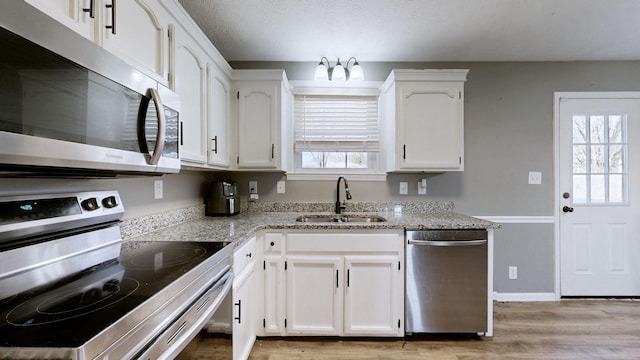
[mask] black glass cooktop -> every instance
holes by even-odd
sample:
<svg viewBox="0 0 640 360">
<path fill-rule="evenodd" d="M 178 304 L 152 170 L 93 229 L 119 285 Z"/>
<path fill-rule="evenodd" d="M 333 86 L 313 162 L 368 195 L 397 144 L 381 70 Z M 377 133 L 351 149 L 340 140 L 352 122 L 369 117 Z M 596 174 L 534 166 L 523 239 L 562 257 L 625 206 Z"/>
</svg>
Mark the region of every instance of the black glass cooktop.
<svg viewBox="0 0 640 360">
<path fill-rule="evenodd" d="M 123 250 L 118 258 L 97 265 L 51 284 L 41 286 L 5 299 L 0 299 L 0 347 L 79 347 L 126 314 L 132 311 L 146 300 L 226 246 L 227 242 L 151 242 L 127 244 L 128 250 Z"/>
</svg>

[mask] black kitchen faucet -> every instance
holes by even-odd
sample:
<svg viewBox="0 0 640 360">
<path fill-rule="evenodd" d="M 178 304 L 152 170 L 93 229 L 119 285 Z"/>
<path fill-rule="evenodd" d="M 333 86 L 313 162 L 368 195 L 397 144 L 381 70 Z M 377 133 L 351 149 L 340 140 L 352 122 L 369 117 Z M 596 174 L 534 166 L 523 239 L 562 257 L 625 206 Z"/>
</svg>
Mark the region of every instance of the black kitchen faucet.
<svg viewBox="0 0 640 360">
<path fill-rule="evenodd" d="M 349 188 L 347 179 L 345 177 L 341 176 L 340 176 L 337 181 L 336 193 L 335 214 L 340 214 L 342 210 L 343 210 L 347 207 L 346 206 L 340 202 L 340 180 L 343 180 L 345 188 L 346 198 L 345 202 L 352 199 Z"/>
</svg>

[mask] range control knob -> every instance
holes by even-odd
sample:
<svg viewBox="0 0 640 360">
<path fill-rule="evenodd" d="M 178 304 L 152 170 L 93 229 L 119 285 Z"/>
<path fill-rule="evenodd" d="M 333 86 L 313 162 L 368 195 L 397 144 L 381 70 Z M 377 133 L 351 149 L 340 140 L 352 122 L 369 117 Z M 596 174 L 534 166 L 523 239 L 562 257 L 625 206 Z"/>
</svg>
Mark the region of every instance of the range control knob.
<svg viewBox="0 0 640 360">
<path fill-rule="evenodd" d="M 82 208 L 88 211 L 93 211 L 99 209 L 100 207 L 96 198 L 90 198 L 83 200 L 81 203 Z"/>
<path fill-rule="evenodd" d="M 108 209 L 113 208 L 118 206 L 118 204 L 117 200 L 115 196 L 111 196 L 104 198 L 102 201 L 103 206 Z"/>
</svg>

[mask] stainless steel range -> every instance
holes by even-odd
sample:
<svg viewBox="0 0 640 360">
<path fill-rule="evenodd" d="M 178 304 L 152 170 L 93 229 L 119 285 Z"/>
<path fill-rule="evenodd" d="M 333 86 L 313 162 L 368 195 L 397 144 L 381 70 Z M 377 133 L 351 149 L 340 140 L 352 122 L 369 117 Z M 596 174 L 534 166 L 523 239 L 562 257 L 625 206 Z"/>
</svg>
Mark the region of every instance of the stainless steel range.
<svg viewBox="0 0 640 360">
<path fill-rule="evenodd" d="M 0 197 L 0 358 L 23 359 L 170 359 L 176 356 L 198 332 L 230 292 L 233 275 L 231 270 L 232 250 L 226 242 L 123 242 L 120 233 L 119 221 L 124 213 L 122 202 L 116 190 L 67 194 Z"/>
</svg>

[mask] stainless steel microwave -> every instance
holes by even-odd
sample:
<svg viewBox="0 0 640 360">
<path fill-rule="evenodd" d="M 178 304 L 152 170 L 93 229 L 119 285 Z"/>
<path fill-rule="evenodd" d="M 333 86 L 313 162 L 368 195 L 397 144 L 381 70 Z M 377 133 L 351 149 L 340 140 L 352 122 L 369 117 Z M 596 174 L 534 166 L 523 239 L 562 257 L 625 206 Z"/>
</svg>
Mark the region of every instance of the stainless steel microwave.
<svg viewBox="0 0 640 360">
<path fill-rule="evenodd" d="M 56 175 L 69 176 L 112 176 L 116 175 L 177 173 L 180 169 L 179 146 L 179 99 L 176 94 L 88 40 L 21 1 L 14 1 L 9 5 L 3 4 L 0 19 L 0 176 Z"/>
</svg>

